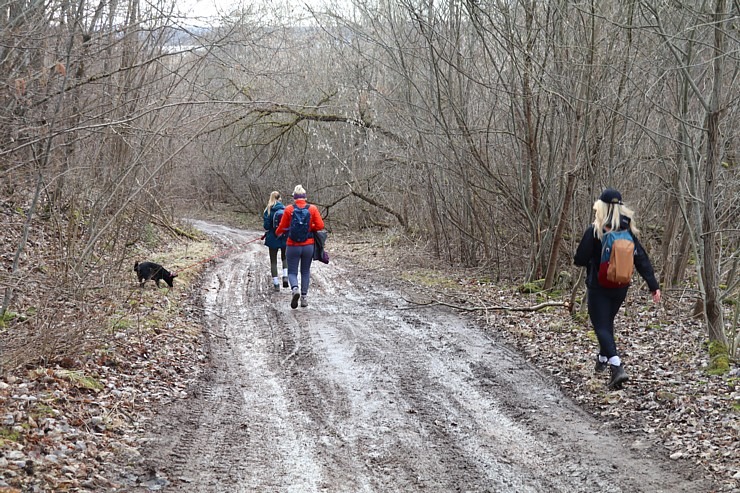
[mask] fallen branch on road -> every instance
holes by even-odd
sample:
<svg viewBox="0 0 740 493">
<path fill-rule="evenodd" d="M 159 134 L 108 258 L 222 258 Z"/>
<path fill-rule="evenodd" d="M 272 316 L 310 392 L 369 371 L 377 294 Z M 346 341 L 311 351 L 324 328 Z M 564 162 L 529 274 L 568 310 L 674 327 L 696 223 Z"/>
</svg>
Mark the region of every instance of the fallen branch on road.
<svg viewBox="0 0 740 493">
<path fill-rule="evenodd" d="M 440 305 L 463 311 L 489 311 L 493 310 L 510 311 L 521 311 L 528 312 L 537 311 L 549 307 L 560 306 L 568 308 L 570 303 L 562 301 L 548 301 L 533 306 L 527 307 L 495 306 L 486 306 L 472 307 L 457 305 L 441 301 L 435 300 L 425 303 L 421 303 L 410 300 L 404 300 L 409 303 L 421 306 L 431 306 Z"/>
</svg>

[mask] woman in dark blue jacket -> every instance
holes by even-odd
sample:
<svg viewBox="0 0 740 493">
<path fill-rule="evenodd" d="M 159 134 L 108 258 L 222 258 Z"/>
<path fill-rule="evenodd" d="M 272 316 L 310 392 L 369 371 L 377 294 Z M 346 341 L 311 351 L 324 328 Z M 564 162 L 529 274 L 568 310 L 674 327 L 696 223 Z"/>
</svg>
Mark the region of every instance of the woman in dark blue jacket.
<svg viewBox="0 0 740 493">
<path fill-rule="evenodd" d="M 284 209 L 284 205 L 281 201 L 280 193 L 277 191 L 272 191 L 269 200 L 263 214 L 263 227 L 265 231 L 264 239 L 264 243 L 269 249 L 270 260 L 273 285 L 274 291 L 280 291 L 280 278 L 278 274 L 277 257 L 279 251 L 281 256 L 282 272 L 282 283 L 285 288 L 289 287 L 286 256 L 286 243 L 287 235 L 277 236 L 275 230 L 278 224 Z"/>
<path fill-rule="evenodd" d="M 603 287 L 599 282 L 599 272 L 602 250 L 602 240 L 605 233 L 614 230 L 629 230 L 634 242 L 634 267 L 647 283 L 655 303 L 660 302 L 661 294 L 650 259 L 637 238 L 638 230 L 635 223 L 633 211 L 623 204 L 620 192 L 612 189 L 606 189 L 594 204 L 595 218 L 593 224 L 586 230 L 574 256 L 575 265 L 587 267 L 586 279 L 588 311 L 600 348 L 596 361 L 595 370 L 599 372 L 610 369 L 609 389 L 619 389 L 628 378 L 617 351 L 614 336 L 614 320 L 626 296 L 628 287 Z"/>
</svg>

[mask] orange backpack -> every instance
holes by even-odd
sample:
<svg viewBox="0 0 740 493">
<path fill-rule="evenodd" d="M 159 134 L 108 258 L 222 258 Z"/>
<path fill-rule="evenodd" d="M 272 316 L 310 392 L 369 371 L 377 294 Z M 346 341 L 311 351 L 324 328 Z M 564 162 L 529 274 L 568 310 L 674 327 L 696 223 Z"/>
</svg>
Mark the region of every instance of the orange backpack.
<svg viewBox="0 0 740 493">
<path fill-rule="evenodd" d="M 629 230 L 606 231 L 602 239 L 602 251 L 598 277 L 599 284 L 603 287 L 610 288 L 619 288 L 629 286 L 634 270 L 634 265 L 635 245 L 634 240 Z"/>
</svg>

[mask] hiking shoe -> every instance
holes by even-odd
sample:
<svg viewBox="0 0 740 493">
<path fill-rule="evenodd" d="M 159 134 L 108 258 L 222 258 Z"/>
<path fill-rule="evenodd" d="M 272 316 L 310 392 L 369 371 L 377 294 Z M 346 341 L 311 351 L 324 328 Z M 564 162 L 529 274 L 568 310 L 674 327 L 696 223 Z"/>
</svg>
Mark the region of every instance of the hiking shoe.
<svg viewBox="0 0 740 493">
<path fill-rule="evenodd" d="M 609 364 L 609 368 L 611 375 L 610 380 L 608 384 L 608 389 L 613 390 L 620 390 L 622 386 L 629 378 L 624 369 L 622 364 L 617 366 Z"/>
<path fill-rule="evenodd" d="M 608 366 L 608 362 L 607 361 L 601 362 L 598 354 L 595 359 L 595 363 L 594 370 L 595 373 L 601 373 L 607 370 Z"/>
<path fill-rule="evenodd" d="M 273 290 L 277 292 L 281 291 L 280 290 L 280 286 L 279 283 L 275 283 L 274 285 L 273 283 Z"/>
<path fill-rule="evenodd" d="M 296 309 L 298 305 L 298 302 L 300 297 L 300 293 L 297 287 L 294 287 L 292 290 L 291 309 Z"/>
<path fill-rule="evenodd" d="M 288 288 L 289 286 L 289 282 L 287 277 L 283 277 L 282 280 L 282 284 L 284 288 Z"/>
<path fill-rule="evenodd" d="M 309 306 L 308 305 L 307 296 L 303 295 L 300 298 L 300 306 L 304 308 Z"/>
</svg>

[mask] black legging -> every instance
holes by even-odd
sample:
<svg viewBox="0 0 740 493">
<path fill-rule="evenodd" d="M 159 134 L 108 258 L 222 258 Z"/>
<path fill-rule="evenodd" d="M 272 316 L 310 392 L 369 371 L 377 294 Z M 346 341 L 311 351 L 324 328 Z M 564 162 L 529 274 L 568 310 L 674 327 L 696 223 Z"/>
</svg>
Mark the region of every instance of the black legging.
<svg viewBox="0 0 740 493">
<path fill-rule="evenodd" d="M 603 288 L 588 288 L 587 300 L 589 316 L 600 346 L 600 355 L 610 358 L 618 355 L 614 338 L 614 320 L 626 296 L 628 287 L 611 289 Z"/>
<path fill-rule="evenodd" d="M 281 254 L 281 260 L 283 269 L 287 269 L 286 254 L 286 248 L 269 248 L 269 252 L 271 268 L 271 273 L 273 278 L 280 277 L 278 274 L 278 267 L 277 260 L 278 250 Z"/>
</svg>

